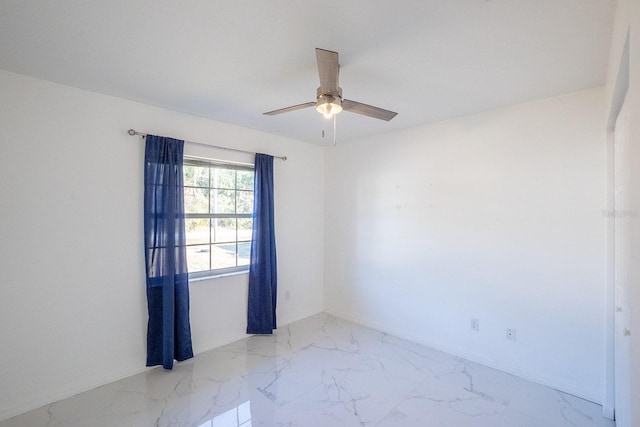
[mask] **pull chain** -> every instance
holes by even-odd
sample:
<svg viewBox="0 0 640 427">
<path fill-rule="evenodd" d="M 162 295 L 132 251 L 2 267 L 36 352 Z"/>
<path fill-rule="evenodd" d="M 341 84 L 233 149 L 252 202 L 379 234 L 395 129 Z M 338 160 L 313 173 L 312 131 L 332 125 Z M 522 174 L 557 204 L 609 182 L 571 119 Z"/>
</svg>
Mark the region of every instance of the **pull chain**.
<svg viewBox="0 0 640 427">
<path fill-rule="evenodd" d="M 334 114 L 333 117 L 333 142 L 334 148 L 336 145 L 336 114 Z"/>
</svg>

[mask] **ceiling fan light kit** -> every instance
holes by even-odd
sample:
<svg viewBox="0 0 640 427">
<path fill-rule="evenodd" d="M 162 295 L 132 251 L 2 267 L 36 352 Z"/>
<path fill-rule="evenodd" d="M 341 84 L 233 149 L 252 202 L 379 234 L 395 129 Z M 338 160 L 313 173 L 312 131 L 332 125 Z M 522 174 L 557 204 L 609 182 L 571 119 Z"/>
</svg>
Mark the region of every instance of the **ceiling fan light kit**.
<svg viewBox="0 0 640 427">
<path fill-rule="evenodd" d="M 317 88 L 317 96 L 316 109 L 319 113 L 323 114 L 325 118 L 330 119 L 333 115 L 337 114 L 343 110 L 342 103 L 342 89 L 338 87 L 338 93 L 334 95 L 334 94 L 325 93 L 322 87 Z"/>
<path fill-rule="evenodd" d="M 325 118 L 335 118 L 335 115 L 344 110 L 374 118 L 389 121 L 395 117 L 398 113 L 377 107 L 350 100 L 343 100 L 342 95 L 342 90 L 339 86 L 339 72 L 338 53 L 324 49 L 316 48 L 316 53 L 317 63 L 320 81 L 320 86 L 317 90 L 317 97 L 316 102 L 309 102 L 262 113 L 266 115 L 275 115 L 310 107 L 315 106 L 317 111 L 324 115 Z"/>
</svg>

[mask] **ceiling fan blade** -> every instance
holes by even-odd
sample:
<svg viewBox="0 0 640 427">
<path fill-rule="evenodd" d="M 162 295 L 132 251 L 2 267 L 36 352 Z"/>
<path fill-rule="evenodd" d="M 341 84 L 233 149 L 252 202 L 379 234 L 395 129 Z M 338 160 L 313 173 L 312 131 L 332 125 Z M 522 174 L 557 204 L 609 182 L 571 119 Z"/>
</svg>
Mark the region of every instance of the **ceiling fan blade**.
<svg viewBox="0 0 640 427">
<path fill-rule="evenodd" d="M 275 115 L 293 111 L 310 107 L 315 106 L 316 106 L 316 102 L 307 102 L 309 103 L 300 104 L 283 108 L 263 113 L 263 115 Z"/>
<path fill-rule="evenodd" d="M 398 114 L 395 112 L 372 106 L 362 103 L 350 100 L 344 99 L 342 103 L 343 110 L 387 121 L 389 121 L 395 117 Z"/>
<path fill-rule="evenodd" d="M 322 92 L 330 94 L 337 95 L 339 90 L 339 72 L 338 53 L 318 48 L 316 48 L 316 52 L 318 71 L 319 72 L 320 86 Z"/>
</svg>

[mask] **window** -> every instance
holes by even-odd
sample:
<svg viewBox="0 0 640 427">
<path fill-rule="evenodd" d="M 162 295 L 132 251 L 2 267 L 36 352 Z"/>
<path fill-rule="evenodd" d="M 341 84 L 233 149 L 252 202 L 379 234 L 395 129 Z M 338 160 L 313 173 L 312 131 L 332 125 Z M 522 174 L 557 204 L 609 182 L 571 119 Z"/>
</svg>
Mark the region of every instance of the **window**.
<svg viewBox="0 0 640 427">
<path fill-rule="evenodd" d="M 252 231 L 253 193 L 254 172 L 252 166 L 224 163 L 184 157 L 184 193 L 187 260 L 190 278 L 198 278 L 241 271 L 248 271 Z"/>
</svg>

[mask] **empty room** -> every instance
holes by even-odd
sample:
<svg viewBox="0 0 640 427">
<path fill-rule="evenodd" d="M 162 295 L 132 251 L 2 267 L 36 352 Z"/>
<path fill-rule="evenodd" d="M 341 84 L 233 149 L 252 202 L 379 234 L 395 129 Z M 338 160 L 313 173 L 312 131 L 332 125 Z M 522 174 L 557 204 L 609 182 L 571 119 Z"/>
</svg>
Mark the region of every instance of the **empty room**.
<svg viewBox="0 0 640 427">
<path fill-rule="evenodd" d="M 0 426 L 157 426 L 242 427 L 256 426 L 639 427 L 640 423 L 640 155 L 640 2 L 633 0 L 561 0 L 297 1 L 0 0 L 0 269 Z"/>
</svg>

